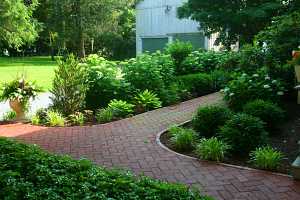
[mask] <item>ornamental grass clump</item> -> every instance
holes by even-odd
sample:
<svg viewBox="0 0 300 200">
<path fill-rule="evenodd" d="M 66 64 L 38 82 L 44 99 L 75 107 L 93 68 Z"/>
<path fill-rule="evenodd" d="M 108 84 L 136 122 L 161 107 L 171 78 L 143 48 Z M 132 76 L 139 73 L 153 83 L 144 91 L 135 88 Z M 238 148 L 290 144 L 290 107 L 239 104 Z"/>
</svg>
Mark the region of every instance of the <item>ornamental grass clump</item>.
<svg viewBox="0 0 300 200">
<path fill-rule="evenodd" d="M 227 144 L 224 142 L 220 140 L 215 137 L 211 137 L 213 138 L 205 139 L 201 139 L 199 144 L 197 146 L 195 152 L 198 156 L 200 158 L 206 160 L 215 161 L 219 162 L 223 161 L 226 155 L 230 149 L 231 147 Z"/>
<path fill-rule="evenodd" d="M 187 129 L 179 127 L 172 127 L 169 129 L 169 133 L 171 136 L 170 140 L 171 142 L 178 151 L 182 151 L 183 152 L 192 150 L 194 147 L 194 143 L 195 143 L 197 138 L 196 135 L 195 131 L 194 131 L 191 129 Z"/>
<path fill-rule="evenodd" d="M 265 146 L 267 147 L 262 147 L 258 148 L 250 153 L 251 160 L 250 161 L 257 167 L 261 169 L 272 170 L 277 170 L 280 165 L 284 156 L 283 155 L 281 152 L 269 146 Z"/>
</svg>

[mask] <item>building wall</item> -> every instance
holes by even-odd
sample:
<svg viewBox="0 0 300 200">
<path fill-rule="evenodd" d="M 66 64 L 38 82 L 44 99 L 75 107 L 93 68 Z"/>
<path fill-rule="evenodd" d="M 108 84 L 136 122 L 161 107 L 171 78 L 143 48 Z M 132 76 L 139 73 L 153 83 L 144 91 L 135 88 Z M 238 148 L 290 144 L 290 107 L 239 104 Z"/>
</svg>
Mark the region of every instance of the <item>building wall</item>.
<svg viewBox="0 0 300 200">
<path fill-rule="evenodd" d="M 172 42 L 174 38 L 174 35 L 184 33 L 199 33 L 200 24 L 192 20 L 184 19 L 181 20 L 177 18 L 177 8 L 181 6 L 186 0 L 143 0 L 136 6 L 137 14 L 136 30 L 137 38 L 137 53 L 142 53 L 142 39 L 147 40 L 147 38 L 167 38 L 168 42 Z M 204 47 L 209 49 L 209 42 L 207 38 L 204 38 L 205 42 Z M 160 41 L 165 41 L 164 39 Z"/>
</svg>

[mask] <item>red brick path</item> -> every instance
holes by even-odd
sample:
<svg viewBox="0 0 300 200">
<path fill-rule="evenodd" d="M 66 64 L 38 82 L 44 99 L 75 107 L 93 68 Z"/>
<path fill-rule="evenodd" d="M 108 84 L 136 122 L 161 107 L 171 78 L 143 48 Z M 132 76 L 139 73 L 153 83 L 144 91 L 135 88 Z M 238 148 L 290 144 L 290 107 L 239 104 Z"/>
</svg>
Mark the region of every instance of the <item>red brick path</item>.
<svg viewBox="0 0 300 200">
<path fill-rule="evenodd" d="M 129 169 L 133 171 L 137 174 L 144 173 L 145 175 L 171 182 L 182 182 L 196 187 L 207 194 L 214 196 L 216 199 L 237 200 L 257 199 L 262 200 L 282 200 L 286 199 L 291 200 L 300 200 L 300 182 L 293 181 L 291 178 L 282 176 L 274 175 L 266 172 L 240 169 L 199 161 L 179 156 L 160 147 L 156 142 L 156 135 L 173 124 L 180 123 L 190 119 L 196 108 L 200 105 L 205 105 L 220 102 L 221 98 L 220 94 L 216 93 L 186 102 L 176 106 L 165 108 L 150 112 L 127 119 L 107 124 L 90 127 L 52 128 L 36 127 L 22 124 L 4 125 L 0 126 L 0 136 L 13 137 L 26 142 L 40 145 L 43 148 L 52 152 L 63 154 L 68 154 L 76 158 L 84 157 L 92 160 L 99 165 L 124 169 Z"/>
</svg>

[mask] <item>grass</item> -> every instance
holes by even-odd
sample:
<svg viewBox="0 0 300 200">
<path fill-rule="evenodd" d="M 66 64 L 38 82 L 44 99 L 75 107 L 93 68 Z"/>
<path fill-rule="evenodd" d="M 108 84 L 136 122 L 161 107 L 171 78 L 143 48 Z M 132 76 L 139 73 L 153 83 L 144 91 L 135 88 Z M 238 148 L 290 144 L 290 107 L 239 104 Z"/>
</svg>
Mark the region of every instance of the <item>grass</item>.
<svg viewBox="0 0 300 200">
<path fill-rule="evenodd" d="M 10 81 L 15 78 L 19 75 L 24 74 L 29 80 L 34 81 L 46 91 L 50 90 L 52 86 L 52 82 L 54 75 L 54 70 L 57 65 L 56 61 L 52 61 L 50 57 L 24 57 L 16 58 L 0 57 L 0 84 L 5 82 Z"/>
</svg>

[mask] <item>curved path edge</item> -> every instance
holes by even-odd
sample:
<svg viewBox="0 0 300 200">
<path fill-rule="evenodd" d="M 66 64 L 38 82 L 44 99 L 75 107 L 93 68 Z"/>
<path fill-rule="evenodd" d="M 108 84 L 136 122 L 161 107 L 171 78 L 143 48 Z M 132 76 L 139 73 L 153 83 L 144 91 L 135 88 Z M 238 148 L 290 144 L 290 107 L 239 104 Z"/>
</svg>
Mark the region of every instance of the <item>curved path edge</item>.
<svg viewBox="0 0 300 200">
<path fill-rule="evenodd" d="M 187 101 L 177 105 L 163 108 L 122 120 L 106 124 L 87 127 L 75 127 L 55 128 L 39 127 L 26 124 L 16 124 L 0 125 L 0 136 L 15 138 L 26 143 L 35 144 L 50 152 L 58 154 L 66 154 L 78 159 L 83 157 L 91 160 L 96 164 L 110 168 L 118 168 L 132 171 L 137 175 L 141 174 L 169 182 L 180 182 L 199 189 L 204 193 L 212 196 L 219 200 L 246 200 L 250 199 L 267 200 L 300 200 L 300 182 L 285 176 L 280 176 L 262 171 L 242 169 L 188 158 L 166 150 L 157 143 L 157 134 L 162 132 L 172 125 L 177 124 L 181 124 L 190 120 L 199 106 L 205 106 L 220 103 L 222 103 L 223 96 L 219 93 L 215 93 Z"/>
</svg>

